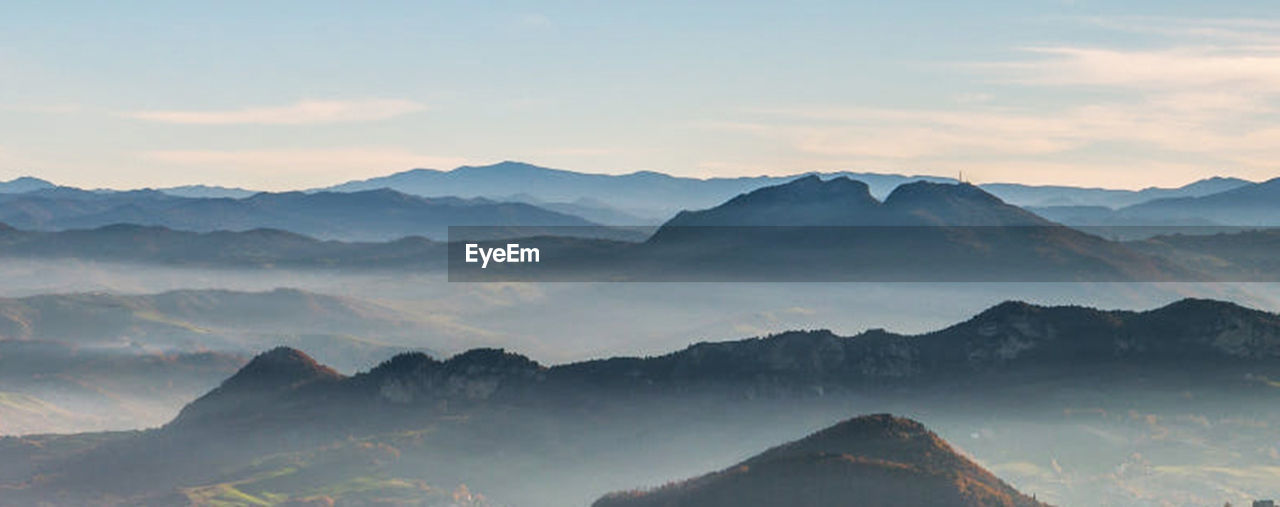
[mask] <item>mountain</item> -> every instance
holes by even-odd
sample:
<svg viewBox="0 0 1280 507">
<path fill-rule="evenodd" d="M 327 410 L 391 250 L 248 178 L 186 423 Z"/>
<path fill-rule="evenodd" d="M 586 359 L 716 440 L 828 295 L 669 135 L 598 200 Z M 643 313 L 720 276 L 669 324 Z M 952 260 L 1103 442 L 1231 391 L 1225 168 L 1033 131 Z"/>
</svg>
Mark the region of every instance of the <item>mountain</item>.
<svg viewBox="0 0 1280 507">
<path fill-rule="evenodd" d="M 616 208 L 598 199 L 589 197 L 583 197 L 571 202 L 550 202 L 522 193 L 495 199 L 506 202 L 522 202 L 553 211 L 580 217 L 590 221 L 604 225 L 619 226 L 635 226 L 656 225 L 661 223 L 664 219 L 656 217 L 642 217 Z"/>
<path fill-rule="evenodd" d="M 1222 191 L 1175 197 L 1163 197 L 1115 209 L 1098 206 L 1050 206 L 1032 208 L 1036 212 L 1056 221 L 1073 226 L 1100 226 L 1099 230 L 1115 236 L 1133 240 L 1177 233 L 1199 235 L 1228 231 L 1239 226 L 1280 226 L 1280 178 L 1260 183 L 1248 183 L 1236 186 L 1233 181 L 1218 185 L 1205 185 L 1201 190 L 1215 190 L 1226 187 Z"/>
<path fill-rule="evenodd" d="M 721 226 L 726 227 L 749 226 L 818 226 L 873 225 L 886 222 L 880 210 L 880 202 L 872 197 L 868 184 L 843 177 L 834 178 L 824 181 L 815 175 L 799 178 L 784 184 L 757 189 L 737 196 L 720 205 L 700 211 L 683 211 L 665 223 L 663 227 Z"/>
<path fill-rule="evenodd" d="M 642 217 L 668 217 L 683 209 L 696 209 L 715 205 L 740 193 L 789 181 L 801 175 L 701 179 L 671 176 L 663 173 L 644 171 L 620 175 L 583 173 L 542 167 L 520 162 L 507 161 L 487 166 L 464 166 L 448 171 L 416 169 L 387 176 L 351 182 L 318 190 L 344 192 L 388 188 L 411 194 L 424 196 L 495 197 L 521 194 L 546 202 L 573 202 L 583 198 L 598 199 L 625 213 Z M 953 181 L 946 178 L 867 173 L 832 173 L 866 180 L 877 195 L 884 195 L 899 184 L 914 180 Z M 649 221 L 620 225 L 646 225 Z"/>
<path fill-rule="evenodd" d="M 1119 213 L 1133 220 L 1176 220 L 1190 222 L 1208 222 L 1220 225 L 1271 226 L 1280 225 L 1280 178 L 1274 179 L 1204 196 L 1160 199 L 1122 208 Z"/>
<path fill-rule="evenodd" d="M 349 193 L 326 192 L 316 193 L 289 192 L 283 193 L 259 193 L 243 199 L 179 199 L 166 206 L 149 208 L 124 202 L 102 212 L 58 220 L 49 225 L 59 229 L 88 228 L 120 223 L 159 226 L 188 231 L 205 232 L 224 230 L 240 231 L 262 228 L 280 229 L 324 239 L 339 239 L 361 241 L 385 241 L 409 236 L 446 237 L 448 226 L 590 226 L 594 224 L 580 218 L 545 210 L 526 204 L 443 198 L 428 199 L 384 189 Z"/>
<path fill-rule="evenodd" d="M 852 418 L 796 441 L 775 447 L 724 470 L 651 490 L 612 494 L 593 503 L 593 507 L 742 507 L 787 505 L 812 507 L 858 505 L 923 505 L 1027 507 L 1045 505 L 1016 490 L 979 465 L 955 451 L 948 443 L 916 421 L 881 414 Z"/>
<path fill-rule="evenodd" d="M 146 216 L 182 200 L 157 191 L 145 190 L 118 192 L 96 192 L 67 187 L 49 187 L 16 194 L 0 194 L 0 222 L 23 229 L 56 229 L 60 222 L 90 215 L 106 213 L 119 208 L 120 212 L 128 211 L 139 216 Z"/>
<path fill-rule="evenodd" d="M 1187 299 L 1145 312 L 1105 311 L 1080 307 L 1044 307 L 1013 301 L 990 308 L 969 320 L 938 331 L 910 337 L 876 329 L 845 338 L 826 331 L 796 331 L 740 341 L 695 344 L 683 350 L 655 357 L 603 359 L 546 367 L 520 355 L 496 349 L 475 349 L 442 361 L 422 354 L 401 354 L 367 372 L 336 382 L 327 395 L 289 390 L 277 402 L 252 409 L 226 405 L 242 419 L 314 417 L 360 419 L 360 414 L 337 414 L 327 401 L 342 397 L 391 406 L 492 403 L 539 404 L 556 399 L 603 396 L 630 399 L 645 393 L 693 393 L 703 390 L 736 396 L 767 396 L 788 393 L 857 391 L 886 383 L 903 384 L 974 382 L 1013 374 L 1051 378 L 1084 366 L 1125 373 L 1134 367 L 1178 372 L 1193 364 L 1202 369 L 1232 366 L 1280 368 L 1280 316 L 1219 301 Z M 174 422 L 180 425 L 201 425 L 199 418 L 187 417 Z M 196 401 L 187 410 L 205 411 Z"/>
<path fill-rule="evenodd" d="M 382 241 L 411 236 L 445 237 L 448 226 L 494 226 L 521 227 L 590 226 L 595 224 L 583 219 L 521 203 L 501 203 L 482 199 L 422 198 L 384 189 L 349 193 L 320 192 L 257 193 L 247 197 L 179 197 L 156 189 L 119 192 L 95 192 L 63 187 L 57 187 L 18 194 L 0 194 L 0 222 L 22 229 L 51 231 L 94 228 L 117 224 L 158 226 L 193 232 L 234 231 L 271 228 L 328 239 Z"/>
<path fill-rule="evenodd" d="M 954 178 L 858 172 L 813 172 L 793 175 L 703 179 L 680 177 L 649 171 L 617 175 L 586 173 L 541 167 L 521 162 L 507 161 L 485 166 L 464 166 L 448 171 L 418 169 L 317 189 L 343 192 L 388 188 L 415 195 L 434 196 L 484 197 L 503 200 L 502 196 L 522 195 L 542 202 L 569 203 L 585 198 L 597 199 L 628 215 L 653 218 L 669 217 L 682 210 L 708 208 L 742 193 L 812 175 L 828 179 L 842 176 L 866 182 L 873 196 L 883 198 L 900 185 L 916 181 L 956 183 Z M 1177 188 L 1147 188 L 1139 191 L 1061 186 L 1040 186 L 1006 183 L 982 184 L 981 188 L 1016 206 L 1099 206 L 1117 208 L 1161 198 L 1201 196 L 1228 190 L 1253 183 L 1239 178 L 1212 177 Z M 614 222 L 578 213 L 570 213 L 611 225 L 644 225 L 650 222 Z"/>
<path fill-rule="evenodd" d="M 882 203 L 870 195 L 867 184 L 839 176 L 826 181 L 812 175 L 781 185 L 754 190 L 707 210 L 681 212 L 665 224 L 640 248 L 643 254 L 628 260 L 631 266 L 649 260 L 655 272 L 696 265 L 700 276 L 725 280 L 748 275 L 754 279 L 919 281 L 1068 280 L 1145 280 L 1194 279 L 1196 275 L 1162 259 L 1134 252 L 1123 245 L 1056 224 L 1003 201 L 973 185 L 918 182 L 898 186 Z"/>
<path fill-rule="evenodd" d="M 1236 232 L 1216 232 L 1227 228 L 1216 228 L 1196 234 L 1183 234 L 1184 228 L 1175 228 L 1172 234 L 1163 234 L 1146 239 L 1127 242 L 1131 249 L 1166 258 L 1200 272 L 1210 274 L 1215 280 L 1256 282 L 1280 280 L 1280 259 L 1275 254 L 1280 251 L 1280 229 L 1255 229 Z"/>
<path fill-rule="evenodd" d="M 806 176 L 781 185 L 762 188 L 738 196 L 721 205 L 706 210 L 682 212 L 666 223 L 664 227 L 749 227 L 874 226 L 1053 226 L 1051 222 L 1011 205 L 973 185 L 936 183 L 919 181 L 899 186 L 882 202 L 874 198 L 865 183 L 844 177 L 836 177 L 825 181 L 816 176 Z"/>
<path fill-rule="evenodd" d="M 441 360 L 419 353 L 402 353 L 363 373 L 344 377 L 295 349 L 277 348 L 260 355 L 161 428 L 124 434 L 0 440 L 0 505 L 174 504 L 255 499 L 267 503 L 325 496 L 337 503 L 437 492 L 463 484 L 492 495 L 495 504 L 582 505 L 609 491 L 681 477 L 742 460 L 745 453 L 844 417 L 852 410 L 926 413 L 942 434 L 966 437 L 965 446 L 1000 475 L 1013 474 L 1024 491 L 1044 492 L 1073 504 L 1130 504 L 1154 501 L 1222 499 L 1222 491 L 1261 492 L 1273 465 L 1274 427 L 1268 424 L 1280 395 L 1273 385 L 1280 372 L 1280 316 L 1218 301 L 1185 300 L 1143 313 L 1007 302 L 940 331 L 910 336 L 875 329 L 847 338 L 825 331 L 796 331 L 737 341 L 698 344 L 661 356 L 612 358 L 549 366 L 501 349 L 476 349 Z M 735 488 L 771 487 L 791 499 L 790 488 L 862 486 L 891 496 L 905 480 L 942 505 L 964 490 L 963 499 L 1025 499 L 914 422 L 881 416 L 850 421 L 742 462 L 740 466 L 652 493 L 655 500 L 735 493 Z M 1211 463 L 1217 472 L 1203 477 L 1193 463 Z"/>
<path fill-rule="evenodd" d="M 17 194 L 52 188 L 56 186 L 45 180 L 28 176 L 22 176 L 9 181 L 0 182 L 0 194 Z"/>
<path fill-rule="evenodd" d="M 260 192 L 234 187 L 208 186 L 210 185 L 198 184 L 163 188 L 157 189 L 161 192 L 170 195 L 179 197 L 202 198 L 233 198 L 237 199 L 251 196 Z"/>
<path fill-rule="evenodd" d="M 1176 188 L 1165 188 L 1151 187 L 1135 191 L 1098 188 L 1086 188 L 1066 186 L 1040 186 L 1004 183 L 981 184 L 982 188 L 1008 202 L 1023 207 L 1047 207 L 1056 208 L 1085 207 L 1120 208 L 1158 199 L 1202 196 L 1222 192 L 1249 185 L 1254 182 L 1237 178 L 1211 177 Z"/>
<path fill-rule="evenodd" d="M 245 231 L 189 232 L 160 227 L 119 224 L 84 230 L 48 231 L 31 231 L 19 230 L 0 224 L 0 257 L 38 259 L 74 259 L 208 268 L 231 267 L 235 268 L 350 269 L 394 269 L 423 270 L 442 269 L 445 265 L 445 244 L 420 237 L 408 237 L 386 242 L 353 242 L 325 241 L 281 230 L 255 229 Z"/>
</svg>

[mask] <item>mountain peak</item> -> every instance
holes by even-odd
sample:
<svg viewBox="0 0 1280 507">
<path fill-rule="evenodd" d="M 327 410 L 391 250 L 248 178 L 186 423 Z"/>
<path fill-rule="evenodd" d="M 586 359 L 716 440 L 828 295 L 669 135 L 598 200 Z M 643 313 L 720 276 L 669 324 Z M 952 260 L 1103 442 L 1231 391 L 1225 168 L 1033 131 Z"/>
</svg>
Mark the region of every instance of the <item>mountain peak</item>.
<svg viewBox="0 0 1280 507">
<path fill-rule="evenodd" d="M 907 462 L 921 464 L 931 456 L 943 452 L 950 452 L 949 446 L 940 438 L 917 421 L 888 414 L 874 414 L 848 419 L 814 433 L 802 439 L 771 449 L 745 462 L 749 463 L 808 455 L 825 454 L 848 455 L 880 460 Z"/>
<path fill-rule="evenodd" d="M 807 175 L 783 184 L 761 188 L 739 195 L 719 206 L 705 210 L 683 212 L 667 224 L 678 226 L 694 225 L 733 226 L 810 226 L 859 224 L 871 220 L 880 203 L 871 195 L 869 187 L 865 183 L 842 176 L 823 181 L 818 175 Z"/>
<path fill-rule="evenodd" d="M 878 414 L 849 419 L 799 440 L 776 447 L 727 469 L 646 492 L 635 491 L 606 496 L 595 503 L 596 507 L 653 507 L 670 505 L 733 506 L 799 505 L 826 506 L 848 505 L 852 498 L 865 505 L 886 505 L 1041 506 L 1039 502 L 1017 491 L 980 466 L 955 452 L 945 441 L 916 421 L 885 414 Z"/>
<path fill-rule="evenodd" d="M 940 183 L 925 181 L 918 181 L 901 185 L 893 190 L 884 202 L 884 207 L 893 213 L 907 215 L 926 222 L 939 225 L 959 225 L 982 226 L 994 225 L 1009 226 L 1034 225 L 1051 225 L 1048 221 L 1032 213 L 1012 205 L 976 186 L 966 183 Z"/>
<path fill-rule="evenodd" d="M 958 199 L 995 204 L 1006 204 L 1001 199 L 974 185 L 966 183 L 941 183 L 922 180 L 901 185 L 895 188 L 885 200 L 885 205 L 900 205 L 925 200 L 948 199 Z"/>
<path fill-rule="evenodd" d="M 22 176 L 9 181 L 0 182 L 0 193 L 6 193 L 13 194 L 54 188 L 57 186 L 46 180 L 29 176 Z"/>
<path fill-rule="evenodd" d="M 343 377 L 338 372 L 321 364 L 302 351 L 289 347 L 282 346 L 271 349 L 256 356 L 234 375 L 225 381 L 220 389 L 238 390 L 243 388 L 262 389 L 272 389 L 293 386 L 312 381 L 324 379 L 337 379 Z"/>
<path fill-rule="evenodd" d="M 514 173 L 535 172 L 540 172 L 544 171 L 551 172 L 556 170 L 546 168 L 523 162 L 510 160 L 505 160 L 500 162 L 488 165 L 466 166 L 461 166 L 450 172 L 464 173 L 469 172 L 487 172 L 491 173 L 498 172 Z"/>
</svg>

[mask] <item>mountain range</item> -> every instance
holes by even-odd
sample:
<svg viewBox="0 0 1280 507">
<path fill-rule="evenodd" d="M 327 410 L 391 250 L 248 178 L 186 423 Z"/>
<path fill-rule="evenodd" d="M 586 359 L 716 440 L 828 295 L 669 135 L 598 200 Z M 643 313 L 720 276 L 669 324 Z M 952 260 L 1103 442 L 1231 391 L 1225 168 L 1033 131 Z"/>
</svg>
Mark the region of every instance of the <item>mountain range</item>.
<svg viewBox="0 0 1280 507">
<path fill-rule="evenodd" d="M 966 184 L 918 182 L 897 186 L 883 202 L 871 195 L 868 184 L 844 177 L 823 180 L 813 175 L 752 191 L 705 210 L 681 212 L 660 227 L 645 243 L 608 245 L 598 241 L 548 244 L 547 262 L 488 270 L 458 261 L 463 256 L 455 251 L 450 257 L 450 279 L 590 280 L 817 281 L 968 281 L 1193 280 L 1198 275 L 1164 259 L 1130 250 L 1125 245 L 1054 223 L 1005 202 L 978 187 Z"/>
<path fill-rule="evenodd" d="M 848 178 L 864 182 L 875 199 L 886 199 L 897 187 L 914 182 L 956 183 L 952 178 L 844 172 L 733 178 L 684 178 L 649 172 L 615 175 L 581 173 L 540 167 L 518 162 L 504 162 L 487 166 L 466 166 L 448 171 L 420 169 L 303 192 L 255 192 L 243 189 L 200 185 L 123 191 L 74 189 L 28 176 L 0 184 L 0 222 L 28 230 L 61 230 L 99 227 L 121 223 L 158 226 L 197 232 L 274 228 L 325 239 L 372 241 L 418 235 L 441 239 L 448 225 L 524 226 L 655 225 L 683 210 L 708 208 L 755 189 L 780 185 L 803 177 Z M 1072 225 L 1264 225 L 1276 222 L 1274 185 L 1218 176 L 1173 189 L 1150 188 L 1137 191 L 993 183 L 978 186 L 1010 204 L 1025 207 L 1056 222 Z"/>
<path fill-rule="evenodd" d="M 157 226 L 193 232 L 238 231 L 265 228 L 274 228 L 325 239 L 341 239 L 351 241 L 386 241 L 414 235 L 442 239 L 446 236 L 448 226 L 482 225 L 489 226 L 595 226 L 587 220 L 521 203 L 503 203 L 483 199 L 425 198 L 383 189 L 347 193 L 329 192 L 258 193 L 244 198 L 179 197 L 158 191 L 94 192 L 62 187 L 56 187 L 17 194 L 0 194 L 0 222 L 26 230 L 59 230 L 92 228 L 118 224 Z"/>
<path fill-rule="evenodd" d="M 275 229 L 256 229 L 241 231 L 194 232 L 173 230 L 165 227 L 119 224 L 90 229 L 58 231 L 36 231 L 20 230 L 0 225 L 0 257 L 35 259 L 67 259 L 205 268 L 355 269 L 368 270 L 436 270 L 445 268 L 445 244 L 418 236 L 412 236 L 384 242 L 351 242 L 323 240 Z"/>
<path fill-rule="evenodd" d="M 572 202 L 584 198 L 604 200 L 621 212 L 650 220 L 667 218 L 682 210 L 706 208 L 753 189 L 781 184 L 805 176 L 818 176 L 828 179 L 842 176 L 865 182 L 874 196 L 883 198 L 900 185 L 917 181 L 956 183 L 954 178 L 934 176 L 913 176 L 859 172 L 813 172 L 790 175 L 706 179 L 682 177 L 646 171 L 620 175 L 594 174 L 546 168 L 520 162 L 507 161 L 487 166 L 464 166 L 448 171 L 416 169 L 386 176 L 349 182 L 316 190 L 347 191 L 389 188 L 415 195 L 499 198 L 503 196 L 520 195 L 545 202 Z M 982 188 L 1010 203 L 1020 206 L 1099 206 L 1116 208 L 1160 198 L 1201 196 L 1233 189 L 1252 183 L 1243 179 L 1214 177 L 1176 188 L 1149 188 L 1137 191 L 1059 186 L 1040 186 L 1002 183 L 982 184 Z M 618 223 L 602 222 L 611 225 L 644 225 L 645 222 Z"/>
<path fill-rule="evenodd" d="M 1212 233 L 1212 226 L 1280 226 L 1280 178 L 1258 183 L 1250 183 L 1228 188 L 1219 192 L 1160 198 L 1116 208 L 1101 206 L 1064 206 L 1032 207 L 1031 210 L 1058 222 L 1074 226 L 1119 226 L 1119 231 L 1124 233 L 1124 228 L 1138 229 L 1153 226 L 1184 226 L 1183 232 L 1187 234 L 1201 234 Z M 1139 230 L 1137 236 L 1144 237 Z"/>
<path fill-rule="evenodd" d="M 402 353 L 363 373 L 346 377 L 293 348 L 277 348 L 259 355 L 216 388 L 191 403 L 163 428 L 125 434 L 68 436 L 57 440 L 0 439 L 0 487 L 6 488 L 0 505 L 45 499 L 58 504 L 99 504 L 104 499 L 143 505 L 236 498 L 287 500 L 322 496 L 337 502 L 436 491 L 464 482 L 501 504 L 517 497 L 523 505 L 566 505 L 661 478 L 643 472 L 680 463 L 686 477 L 695 466 L 741 453 L 745 442 L 777 440 L 803 417 L 895 403 L 952 414 L 1012 403 L 1024 413 L 1063 413 L 1059 403 L 1091 403 L 1094 390 L 1119 407 L 1136 407 L 1125 392 L 1146 403 L 1166 398 L 1184 408 L 1193 403 L 1273 403 L 1279 394 L 1268 380 L 1280 376 L 1280 316 L 1213 300 L 1185 300 L 1142 313 L 1007 302 L 940 331 L 910 336 L 875 329 L 850 338 L 823 331 L 798 331 L 738 341 L 699 344 L 657 357 L 621 357 L 550 366 L 502 350 L 476 349 L 442 360 L 420 353 Z M 966 498 L 964 505 L 1031 505 L 1030 501 L 957 453 L 915 422 L 881 416 L 849 421 L 744 461 L 719 473 L 636 496 L 608 497 L 601 505 L 684 505 L 679 501 L 735 500 L 739 487 L 774 485 L 776 495 L 803 495 L 796 488 L 828 484 L 839 495 L 839 484 L 877 484 L 884 495 L 905 494 L 904 480 L 937 499 Z M 1203 491 L 1214 486 L 1180 476 L 1178 487 Z M 712 461 L 691 458 L 684 449 L 695 440 Z M 1089 498 L 1130 498 L 1094 489 Z M 1242 431 L 1231 438 L 1254 438 L 1255 430 Z M 1117 445 L 1113 439 L 1095 440 L 1088 445 Z"/>
<path fill-rule="evenodd" d="M 455 228 L 461 238 L 474 229 L 481 239 L 491 236 L 533 239 L 546 251 L 547 262 L 518 271 L 511 269 L 480 272 L 478 279 L 669 280 L 700 279 L 940 281 L 1050 280 L 1266 280 L 1280 276 L 1280 265 L 1269 262 L 1268 252 L 1248 230 L 1219 235 L 1215 256 L 1206 256 L 1209 243 L 1167 239 L 1120 242 L 1101 237 L 1112 231 L 1064 227 L 1006 202 L 974 185 L 918 182 L 898 186 L 882 201 L 874 197 L 866 183 L 843 177 L 827 179 L 809 176 L 739 195 L 713 208 L 679 213 L 650 235 L 643 229 L 593 226 L 528 226 L 526 219 L 511 219 L 506 226 Z M 160 226 L 118 225 L 86 229 L 35 231 L 0 226 L 0 258 L 73 259 L 199 267 L 440 271 L 448 267 L 448 245 L 422 237 L 370 242 L 323 240 L 282 230 L 252 229 L 241 231 L 189 232 Z M 314 207 L 327 208 L 327 199 L 355 206 L 363 199 L 419 202 L 418 198 L 385 190 L 350 194 L 293 194 L 299 202 L 275 205 L 292 213 Z M 393 211 L 376 206 L 364 216 L 340 214 L 340 206 L 307 217 L 314 229 L 334 231 L 340 225 L 354 227 Z M 96 208 L 111 199 L 98 194 L 60 188 L 10 196 L 13 206 L 62 194 L 74 196 L 66 201 Z M 236 208 L 265 197 L 263 193 L 247 199 L 187 199 L 142 192 L 133 197 L 152 203 L 221 203 Z M 460 265 L 450 272 L 470 280 L 475 266 Z M 413 222 L 408 214 L 399 230 L 422 230 L 425 222 Z M 1147 232 L 1198 232 L 1175 228 L 1152 228 Z M 308 229 L 299 219 L 291 227 Z M 368 231 L 344 235 L 381 235 Z M 200 212 L 199 217 L 227 216 Z M 1237 245 L 1230 253 L 1222 246 Z"/>
<path fill-rule="evenodd" d="M 593 503 L 593 507 L 767 507 L 782 505 L 802 507 L 833 507 L 851 505 L 937 505 L 979 507 L 1035 507 L 1045 505 L 1019 492 L 971 460 L 956 452 L 948 443 L 916 421 L 882 414 L 848 419 L 801 439 L 775 447 L 723 470 L 648 491 L 633 491 L 608 495 Z"/>
</svg>

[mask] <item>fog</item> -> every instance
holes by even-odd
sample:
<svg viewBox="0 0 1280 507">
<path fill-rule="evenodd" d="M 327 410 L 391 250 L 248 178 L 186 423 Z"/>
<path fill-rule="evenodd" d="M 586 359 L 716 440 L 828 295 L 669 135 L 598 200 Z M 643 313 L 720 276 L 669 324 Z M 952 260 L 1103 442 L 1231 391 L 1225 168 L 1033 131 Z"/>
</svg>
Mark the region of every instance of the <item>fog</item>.
<svg viewBox="0 0 1280 507">
<path fill-rule="evenodd" d="M 37 294 L 99 291 L 126 294 L 145 294 L 182 289 L 217 289 L 252 291 L 292 288 L 364 300 L 392 308 L 424 324 L 420 335 L 393 339 L 394 344 L 422 347 L 446 355 L 481 346 L 502 347 L 548 364 L 619 355 L 649 355 L 681 349 L 693 342 L 731 340 L 796 329 L 829 329 L 846 336 L 877 327 L 905 334 L 923 333 L 959 322 L 1003 301 L 1020 300 L 1043 305 L 1082 305 L 1106 309 L 1148 310 L 1187 297 L 1220 299 L 1267 311 L 1280 311 L 1280 283 L 544 283 L 448 283 L 440 273 L 359 272 L 259 270 L 202 270 L 104 263 L 24 261 L 0 260 L 0 276 L 10 282 L 0 289 L 0 296 L 19 297 Z"/>
</svg>

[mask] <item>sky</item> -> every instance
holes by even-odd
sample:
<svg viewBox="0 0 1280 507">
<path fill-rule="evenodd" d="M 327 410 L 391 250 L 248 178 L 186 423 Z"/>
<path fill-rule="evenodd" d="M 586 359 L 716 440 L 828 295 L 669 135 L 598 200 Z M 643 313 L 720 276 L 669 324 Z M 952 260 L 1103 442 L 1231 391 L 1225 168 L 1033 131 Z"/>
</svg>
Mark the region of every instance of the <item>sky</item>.
<svg viewBox="0 0 1280 507">
<path fill-rule="evenodd" d="M 646 169 L 695 178 L 844 170 L 953 176 L 962 171 L 968 180 L 1133 188 L 1180 185 L 1212 175 L 1264 180 L 1280 175 L 1280 7 L 1273 1 L 1128 1 L 1070 0 L 699 2 L 676 1 L 152 2 L 7 1 L 0 4 L 0 180 L 27 174 L 81 187 L 138 188 L 200 183 L 270 190 L 313 188 L 420 167 L 442 169 L 511 159 L 577 171 L 622 174 Z"/>
</svg>

